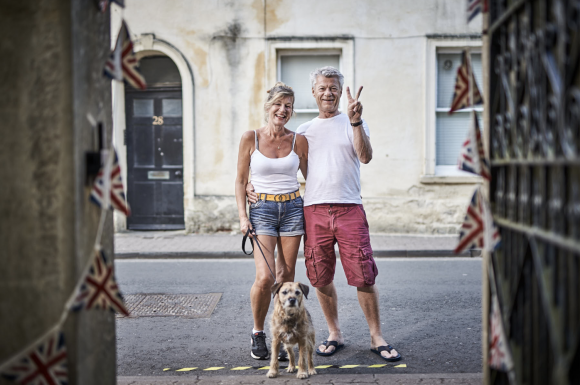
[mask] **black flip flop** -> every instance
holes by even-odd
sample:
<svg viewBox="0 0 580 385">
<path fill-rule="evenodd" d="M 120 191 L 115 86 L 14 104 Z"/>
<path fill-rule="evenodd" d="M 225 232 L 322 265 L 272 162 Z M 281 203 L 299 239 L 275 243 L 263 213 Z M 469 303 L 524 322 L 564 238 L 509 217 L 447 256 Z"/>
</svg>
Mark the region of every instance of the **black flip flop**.
<svg viewBox="0 0 580 385">
<path fill-rule="evenodd" d="M 376 348 L 378 349 L 370 349 L 372 352 L 378 355 L 383 359 L 386 361 L 391 362 L 399 361 L 402 358 L 400 353 L 395 357 L 393 357 L 387 358 L 381 355 L 382 350 L 383 351 L 387 351 L 389 354 L 394 349 L 391 345 L 388 345 L 384 346 L 380 346 Z"/>
<path fill-rule="evenodd" d="M 321 352 L 317 347 L 316 352 L 316 353 L 321 356 L 331 356 L 341 349 L 345 347 L 344 343 L 339 345 L 337 341 L 328 341 L 326 340 L 321 343 L 325 345 L 326 349 L 330 346 L 334 346 L 335 347 L 334 351 L 330 352 Z"/>
</svg>

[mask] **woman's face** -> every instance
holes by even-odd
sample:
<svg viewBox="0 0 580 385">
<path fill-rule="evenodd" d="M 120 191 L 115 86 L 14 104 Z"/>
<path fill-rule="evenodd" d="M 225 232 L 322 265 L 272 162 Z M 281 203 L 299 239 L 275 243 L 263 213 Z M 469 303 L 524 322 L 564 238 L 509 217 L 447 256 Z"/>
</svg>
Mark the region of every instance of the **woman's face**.
<svg viewBox="0 0 580 385">
<path fill-rule="evenodd" d="M 276 101 L 270 108 L 268 112 L 269 122 L 277 126 L 282 126 L 286 124 L 289 120 L 292 114 L 293 108 L 293 98 L 289 96 L 283 98 Z"/>
</svg>

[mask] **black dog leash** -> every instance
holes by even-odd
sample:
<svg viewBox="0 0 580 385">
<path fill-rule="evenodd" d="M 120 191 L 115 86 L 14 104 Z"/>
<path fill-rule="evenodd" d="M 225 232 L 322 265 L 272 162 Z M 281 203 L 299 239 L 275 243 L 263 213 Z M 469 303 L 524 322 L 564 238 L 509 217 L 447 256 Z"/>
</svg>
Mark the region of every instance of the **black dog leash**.
<svg viewBox="0 0 580 385">
<path fill-rule="evenodd" d="M 253 233 L 250 229 L 248 229 L 242 240 L 242 249 L 245 255 L 250 255 L 255 252 L 254 251 L 254 238 L 255 240 L 257 245 L 264 259 L 273 278 L 274 278 L 275 284 L 277 283 L 276 278 L 271 269 L 268 263 L 261 247 L 257 239 Z M 245 249 L 246 242 L 248 238 L 249 235 L 250 237 L 250 242 L 252 246 L 252 251 L 248 253 Z"/>
</svg>

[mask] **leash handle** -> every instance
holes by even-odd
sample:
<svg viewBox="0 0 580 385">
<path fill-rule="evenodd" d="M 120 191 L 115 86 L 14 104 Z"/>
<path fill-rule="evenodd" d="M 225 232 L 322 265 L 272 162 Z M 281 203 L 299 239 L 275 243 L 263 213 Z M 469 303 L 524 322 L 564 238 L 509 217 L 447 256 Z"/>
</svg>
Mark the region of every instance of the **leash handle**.
<svg viewBox="0 0 580 385">
<path fill-rule="evenodd" d="M 277 283 L 276 278 L 271 269 L 269 265 L 261 247 L 257 239 L 250 229 L 248 229 L 242 240 L 242 249 L 245 255 L 250 255 L 255 252 L 254 251 L 254 240 L 256 241 L 256 245 L 257 245 L 263 257 L 272 276 L 275 282 L 275 284 Z M 252 247 L 252 251 L 248 253 L 245 249 L 246 243 L 248 239 L 249 236 L 250 243 Z"/>
</svg>

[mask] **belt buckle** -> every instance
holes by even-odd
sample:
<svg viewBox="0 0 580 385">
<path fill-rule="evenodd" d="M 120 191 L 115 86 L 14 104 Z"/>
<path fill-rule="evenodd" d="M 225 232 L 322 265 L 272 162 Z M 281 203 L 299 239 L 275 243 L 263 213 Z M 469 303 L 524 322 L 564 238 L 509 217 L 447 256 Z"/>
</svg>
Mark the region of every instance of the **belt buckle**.
<svg viewBox="0 0 580 385">
<path fill-rule="evenodd" d="M 287 199 L 286 194 L 276 194 L 275 197 L 275 201 L 278 202 L 285 202 Z"/>
</svg>

